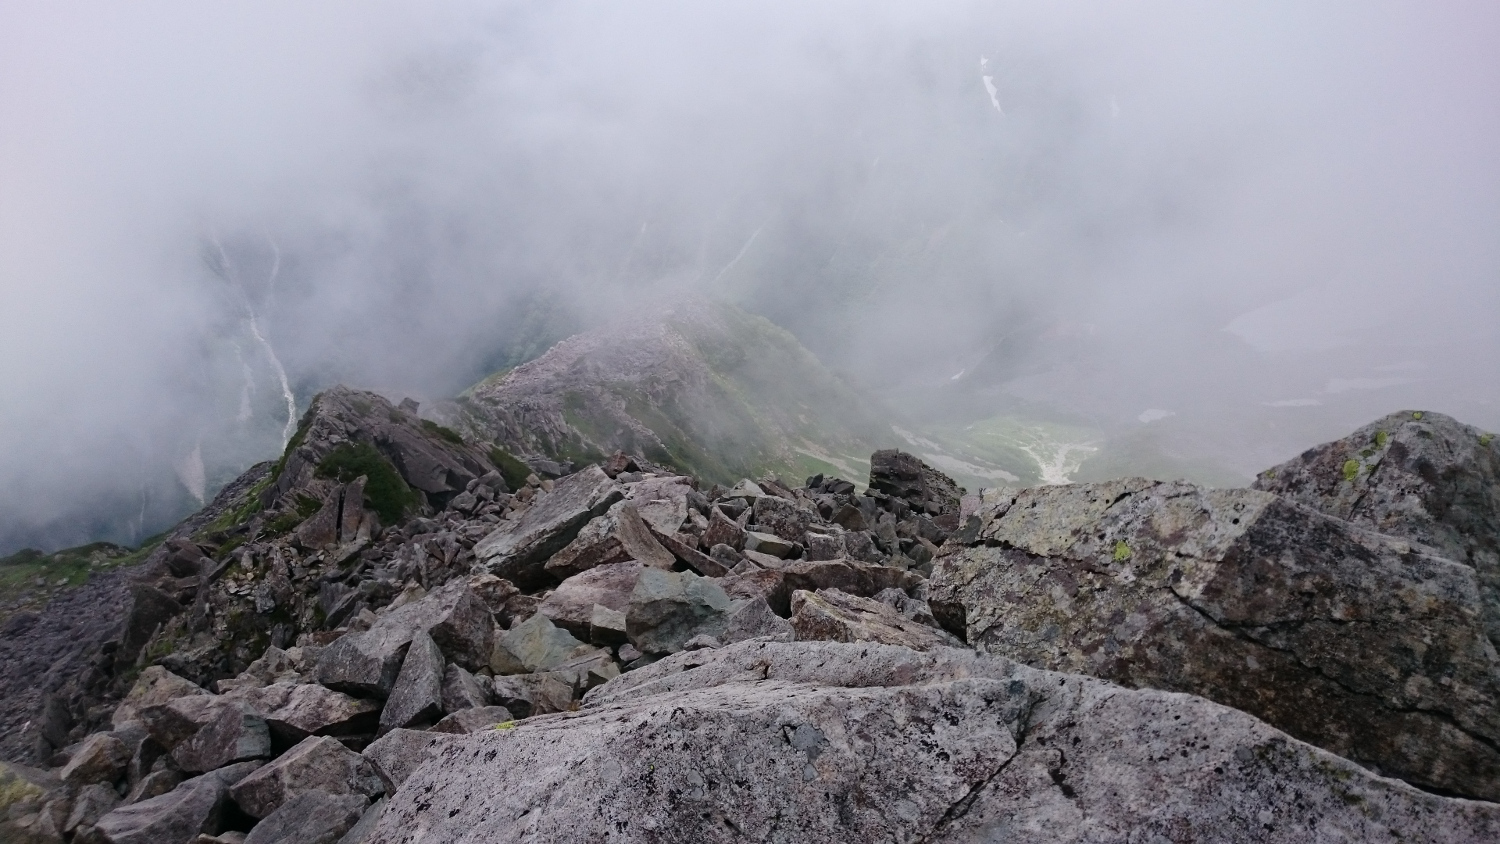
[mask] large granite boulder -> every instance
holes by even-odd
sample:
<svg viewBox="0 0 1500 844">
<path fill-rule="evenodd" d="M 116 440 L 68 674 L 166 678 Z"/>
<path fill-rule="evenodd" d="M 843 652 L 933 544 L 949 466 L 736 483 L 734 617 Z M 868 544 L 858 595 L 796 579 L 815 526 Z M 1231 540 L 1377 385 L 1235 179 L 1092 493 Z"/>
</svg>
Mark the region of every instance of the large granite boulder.
<svg viewBox="0 0 1500 844">
<path fill-rule="evenodd" d="M 343 835 L 359 821 L 369 802 L 363 795 L 348 794 L 337 795 L 315 790 L 301 793 L 287 801 L 256 825 L 243 844 L 339 844 Z"/>
<path fill-rule="evenodd" d="M 1153 687 L 1197 694 L 1248 712 L 1298 737 L 1380 772 L 1448 793 L 1500 800 L 1500 660 L 1482 627 L 1480 593 L 1474 569 L 1261 491 L 1202 489 L 1189 484 L 1128 479 L 1095 484 L 1037 488 L 993 497 L 969 522 L 936 564 L 929 594 L 935 613 L 980 650 L 1053 670 L 1090 674 L 1133 687 Z"/>
<path fill-rule="evenodd" d="M 607 512 L 589 521 L 569 544 L 548 559 L 544 566 L 545 571 L 557 578 L 568 578 L 601 565 L 631 561 L 666 569 L 672 568 L 674 557 L 655 538 L 633 502 L 620 501 L 609 508 Z"/>
<path fill-rule="evenodd" d="M 552 490 L 538 498 L 518 521 L 498 528 L 476 544 L 473 551 L 480 564 L 489 572 L 525 588 L 537 588 L 552 579 L 543 567 L 550 557 L 570 544 L 590 520 L 603 514 L 624 495 L 624 489 L 596 466 L 590 466 L 580 471 L 557 480 Z"/>
<path fill-rule="evenodd" d="M 141 708 L 140 717 L 151 738 L 169 752 L 172 759 L 181 770 L 191 773 L 207 772 L 238 762 L 268 758 L 272 749 L 268 726 L 262 715 L 247 701 L 225 696 L 184 696 L 159 705 Z"/>
<path fill-rule="evenodd" d="M 349 750 L 334 739 L 326 737 L 309 737 L 275 760 L 233 784 L 229 794 L 244 812 L 255 818 L 265 818 L 292 798 L 309 791 L 319 791 L 339 795 L 359 795 L 371 799 L 384 791 L 384 785 L 368 762 L 360 755 Z"/>
<path fill-rule="evenodd" d="M 1402 410 L 1366 426 L 1347 437 L 1315 448 L 1258 475 L 1253 488 L 1268 491 L 1334 516 L 1394 536 L 1412 540 L 1453 561 L 1471 566 L 1478 573 L 1487 635 L 1500 649 L 1500 446 L 1493 435 L 1438 413 Z"/>
<path fill-rule="evenodd" d="M 698 635 L 721 636 L 735 607 L 723 588 L 711 578 L 700 577 L 690 572 L 676 572 L 644 567 L 638 578 L 626 609 L 626 628 L 630 643 L 645 654 L 662 654 L 681 650 L 688 641 Z"/>
<path fill-rule="evenodd" d="M 911 620 L 886 603 L 844 593 L 837 589 L 825 589 L 815 593 L 801 590 L 794 592 L 791 600 L 792 614 L 790 624 L 798 641 L 864 642 L 903 646 L 916 650 L 928 650 L 938 647 L 962 646 L 962 642 L 947 632 Z"/>
<path fill-rule="evenodd" d="M 168 793 L 132 804 L 117 807 L 100 818 L 95 826 L 96 839 L 112 844 L 189 844 L 200 834 L 217 834 L 226 789 L 255 769 L 259 763 L 246 761 L 186 780 Z"/>
<path fill-rule="evenodd" d="M 1258 842 L 1441 842 L 1494 840 L 1500 833 L 1500 806 L 1433 795 L 1378 776 L 1234 710 L 1191 696 L 1151 690 L 1131 691 L 1098 680 L 1031 669 L 1006 660 L 950 649 L 924 653 L 889 646 L 751 642 L 715 650 L 682 653 L 627 674 L 593 692 L 582 711 L 528 720 L 508 729 L 472 734 L 414 772 L 391 801 L 372 840 L 384 844 L 430 841 L 498 842 L 635 840 L 700 842 L 981 841 L 1072 842 L 1086 840 Z"/>
<path fill-rule="evenodd" d="M 592 621 L 596 605 L 618 613 L 625 612 L 644 565 L 634 559 L 600 565 L 568 578 L 547 596 L 538 607 L 538 613 L 580 639 L 587 641 L 592 637 Z"/>
<path fill-rule="evenodd" d="M 379 725 L 382 732 L 397 728 L 407 728 L 419 725 L 431 725 L 442 716 L 442 682 L 445 666 L 442 654 L 431 638 L 418 630 L 413 638 L 390 696 L 380 714 Z"/>
<path fill-rule="evenodd" d="M 348 736 L 374 732 L 382 708 L 374 701 L 360 699 L 314 684 L 275 683 L 265 687 L 231 692 L 229 696 L 243 698 L 264 716 L 273 738 L 283 746 L 291 746 L 312 735 Z"/>
</svg>

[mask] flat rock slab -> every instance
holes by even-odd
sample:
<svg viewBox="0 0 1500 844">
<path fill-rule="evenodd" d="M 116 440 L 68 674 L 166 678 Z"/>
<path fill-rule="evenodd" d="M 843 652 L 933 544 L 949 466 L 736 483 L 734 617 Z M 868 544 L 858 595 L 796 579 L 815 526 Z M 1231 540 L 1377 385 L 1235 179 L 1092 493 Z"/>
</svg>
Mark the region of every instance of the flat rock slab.
<svg viewBox="0 0 1500 844">
<path fill-rule="evenodd" d="M 1244 710 L 1298 737 L 1381 772 L 1445 792 L 1500 801 L 1500 662 L 1482 627 L 1480 592 L 1474 569 L 1425 553 L 1408 542 L 1373 533 L 1262 491 L 1203 489 L 1190 484 L 1128 479 L 1103 483 L 1035 488 L 1007 495 L 969 518 L 970 545 L 954 547 L 936 563 L 928 597 L 949 626 L 961 615 L 969 644 L 985 651 L 1055 670 L 1084 673 L 1127 685 L 1190 692 Z"/>
<path fill-rule="evenodd" d="M 545 584 L 549 578 L 543 567 L 549 558 L 572 542 L 587 522 L 605 512 L 624 496 L 624 489 L 595 465 L 556 480 L 553 490 L 540 497 L 515 524 L 501 527 L 478 542 L 473 549 L 475 556 L 486 570 L 523 588 L 533 588 Z"/>
<path fill-rule="evenodd" d="M 263 688 L 241 690 L 230 695 L 243 698 L 263 714 L 273 736 L 284 746 L 297 743 L 311 735 L 352 735 L 373 732 L 377 724 L 381 707 L 374 701 L 360 699 L 314 684 L 275 683 Z"/>
<path fill-rule="evenodd" d="M 184 772 L 197 773 L 215 770 L 232 763 L 269 757 L 272 750 L 268 725 L 262 716 L 246 701 L 225 696 L 183 696 L 160 705 L 141 708 L 140 716 L 151 738 L 169 751 L 173 760 Z"/>
<path fill-rule="evenodd" d="M 251 817 L 264 818 L 292 798 L 307 791 L 320 791 L 338 795 L 354 794 L 372 798 L 384 792 L 384 785 L 364 757 L 347 749 L 335 739 L 324 737 L 310 737 L 281 756 L 233 785 L 229 795 Z"/>
<path fill-rule="evenodd" d="M 1148 690 L 1132 691 L 1093 679 L 1042 671 L 965 651 L 916 652 L 889 646 L 756 642 L 674 656 L 623 676 L 593 693 L 585 710 L 530 720 L 507 730 L 471 735 L 419 769 L 393 798 L 372 840 L 384 844 L 461 841 L 471 844 L 530 841 L 871 842 L 1139 840 L 1241 842 L 1440 842 L 1496 840 L 1500 833 L 1500 806 L 1437 796 L 1379 777 L 1234 710 L 1192 696 Z"/>
<path fill-rule="evenodd" d="M 453 734 L 399 729 L 395 729 L 366 747 L 362 754 L 383 782 L 387 793 L 394 793 L 410 775 L 414 771 L 457 737 Z"/>
<path fill-rule="evenodd" d="M 363 795 L 336 795 L 318 791 L 310 791 L 298 795 L 285 803 L 255 826 L 245 840 L 245 844 L 338 844 L 340 838 L 360 820 L 369 802 Z"/>
<path fill-rule="evenodd" d="M 921 651 L 942 647 L 961 647 L 963 643 L 950 634 L 907 618 L 891 606 L 871 599 L 846 594 L 836 589 L 825 589 L 815 593 L 799 590 L 793 593 L 791 626 L 798 641 L 866 642 L 901 646 Z"/>
</svg>

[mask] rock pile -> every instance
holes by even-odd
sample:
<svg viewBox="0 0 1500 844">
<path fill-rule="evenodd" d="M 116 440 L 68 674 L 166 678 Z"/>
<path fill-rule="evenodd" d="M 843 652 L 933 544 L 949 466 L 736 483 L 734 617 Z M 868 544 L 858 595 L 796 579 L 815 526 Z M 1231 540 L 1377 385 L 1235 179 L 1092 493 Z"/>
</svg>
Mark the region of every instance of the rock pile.
<svg viewBox="0 0 1500 844">
<path fill-rule="evenodd" d="M 1468 536 L 1482 521 L 1433 504 L 1426 524 L 1455 524 L 1464 544 L 1434 544 L 1414 528 L 1398 538 L 1301 496 L 1139 481 L 966 494 L 944 475 L 901 452 L 876 452 L 868 487 L 817 475 L 796 488 L 772 477 L 711 486 L 623 453 L 559 477 L 517 473 L 510 455 L 484 450 L 373 395 L 342 389 L 320 395 L 279 467 L 260 467 L 161 547 L 126 591 L 125 619 L 90 664 L 95 677 L 52 694 L 39 716 L 31 764 L 0 768 L 0 839 L 45 842 L 490 842 L 532 840 L 1071 840 L 1118 837 L 1145 840 L 1493 840 L 1500 832 L 1498 806 L 1418 791 L 1500 800 L 1500 669 L 1484 623 L 1486 539 Z M 1494 488 L 1453 468 L 1443 489 Z M 1313 460 L 1282 477 L 1320 477 Z"/>
</svg>

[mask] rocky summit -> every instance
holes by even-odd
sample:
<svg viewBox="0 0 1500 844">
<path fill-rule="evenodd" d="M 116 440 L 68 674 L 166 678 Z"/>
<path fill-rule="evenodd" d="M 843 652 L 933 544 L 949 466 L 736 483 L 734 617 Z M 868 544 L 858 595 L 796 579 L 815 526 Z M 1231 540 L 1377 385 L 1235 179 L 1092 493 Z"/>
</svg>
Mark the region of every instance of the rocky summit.
<svg viewBox="0 0 1500 844">
<path fill-rule="evenodd" d="M 673 423 L 679 442 L 633 428 L 663 401 L 687 420 L 748 349 L 695 345 L 692 336 L 652 335 L 633 348 L 702 362 L 697 383 L 620 383 L 555 397 L 535 385 L 630 362 L 591 348 L 566 348 L 487 385 L 430 419 L 417 404 L 341 387 L 317 396 L 279 462 L 257 465 L 132 566 L 115 569 L 7 621 L 0 654 L 0 841 L 105 844 L 841 841 L 1488 842 L 1500 840 L 1499 453 L 1491 435 L 1433 413 L 1401 412 L 1262 474 L 1250 490 L 1137 479 L 969 492 L 913 454 L 875 451 L 868 477 L 732 477 L 744 454 L 701 460 L 724 425 Z M 537 455 L 545 443 L 573 443 L 573 459 Z"/>
</svg>

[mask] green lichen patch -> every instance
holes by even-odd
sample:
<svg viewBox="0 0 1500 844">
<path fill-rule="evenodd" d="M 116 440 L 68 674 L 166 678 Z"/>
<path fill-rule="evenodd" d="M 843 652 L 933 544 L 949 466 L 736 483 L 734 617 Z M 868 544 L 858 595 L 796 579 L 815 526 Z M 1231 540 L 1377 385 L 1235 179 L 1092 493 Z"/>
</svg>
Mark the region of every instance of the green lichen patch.
<svg viewBox="0 0 1500 844">
<path fill-rule="evenodd" d="M 1412 413 L 1412 418 L 1415 420 L 1421 420 L 1425 414 L 1421 411 L 1416 411 Z"/>
<path fill-rule="evenodd" d="M 1129 559 L 1132 555 L 1132 551 L 1129 545 L 1122 540 L 1115 543 L 1112 556 L 1115 562 L 1123 562 Z"/>
<path fill-rule="evenodd" d="M 1485 433 L 1479 437 L 1479 444 L 1482 446 L 1489 446 L 1493 440 L 1493 434 Z"/>
<path fill-rule="evenodd" d="M 384 524 L 393 525 L 401 521 L 407 512 L 419 506 L 420 499 L 405 482 L 392 464 L 369 443 L 345 443 L 332 450 L 318 465 L 316 476 L 347 483 L 361 476 L 366 476 L 365 497 Z"/>
<path fill-rule="evenodd" d="M 1345 480 L 1351 482 L 1355 480 L 1358 476 L 1360 468 L 1360 461 L 1351 459 L 1344 462 L 1342 469 L 1342 473 Z"/>
<path fill-rule="evenodd" d="M 1374 443 L 1377 448 L 1384 448 L 1388 440 L 1388 433 L 1382 430 L 1376 432 L 1374 436 Z"/>
</svg>

